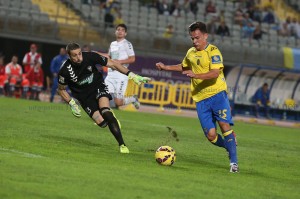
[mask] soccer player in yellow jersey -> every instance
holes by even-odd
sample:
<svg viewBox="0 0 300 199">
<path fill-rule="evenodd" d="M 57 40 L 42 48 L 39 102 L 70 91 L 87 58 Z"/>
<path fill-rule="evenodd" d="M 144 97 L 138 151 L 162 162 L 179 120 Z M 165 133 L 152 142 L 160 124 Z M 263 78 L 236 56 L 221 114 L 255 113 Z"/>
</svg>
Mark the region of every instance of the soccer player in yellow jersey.
<svg viewBox="0 0 300 199">
<path fill-rule="evenodd" d="M 234 173 L 239 172 L 236 148 L 236 140 L 235 135 L 231 127 L 233 124 L 230 106 L 227 94 L 227 86 L 223 72 L 224 67 L 223 62 L 223 58 L 218 48 L 215 46 L 207 42 L 208 35 L 206 25 L 201 22 L 194 22 L 189 27 L 189 33 L 194 46 L 188 50 L 186 55 L 181 63 L 176 65 L 165 65 L 160 62 L 156 64 L 157 69 L 161 70 L 180 71 L 185 75 L 191 78 L 191 90 L 193 99 L 196 103 L 196 106 L 198 117 L 205 135 L 210 142 L 217 146 L 225 148 L 229 154 L 230 162 L 230 172 Z M 219 124 L 223 137 L 217 133 L 216 121 Z"/>
</svg>

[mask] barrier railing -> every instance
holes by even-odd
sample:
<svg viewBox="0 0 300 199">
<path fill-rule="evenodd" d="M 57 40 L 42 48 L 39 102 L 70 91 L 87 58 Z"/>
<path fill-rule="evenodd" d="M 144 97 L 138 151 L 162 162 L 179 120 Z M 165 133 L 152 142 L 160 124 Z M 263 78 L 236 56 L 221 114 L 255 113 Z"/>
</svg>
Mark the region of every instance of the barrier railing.
<svg viewBox="0 0 300 199">
<path fill-rule="evenodd" d="M 194 101 L 193 101 L 191 92 L 190 85 L 184 84 L 177 84 L 173 86 L 172 85 L 174 92 L 173 91 L 174 95 L 173 94 L 171 103 L 176 106 L 178 107 L 177 112 L 179 113 L 181 112 L 181 108 L 191 108 L 195 109 L 196 106 Z"/>
<path fill-rule="evenodd" d="M 182 108 L 195 108 L 195 104 L 192 99 L 190 90 L 190 86 L 185 84 L 180 84 L 172 85 L 167 83 L 155 81 L 139 86 L 135 85 L 131 80 L 129 80 L 127 89 L 126 96 L 137 95 L 141 103 L 149 104 L 158 105 L 159 107 L 158 111 L 164 111 L 164 106 L 173 105 L 177 107 L 177 111 L 176 112 L 180 113 Z"/>
</svg>

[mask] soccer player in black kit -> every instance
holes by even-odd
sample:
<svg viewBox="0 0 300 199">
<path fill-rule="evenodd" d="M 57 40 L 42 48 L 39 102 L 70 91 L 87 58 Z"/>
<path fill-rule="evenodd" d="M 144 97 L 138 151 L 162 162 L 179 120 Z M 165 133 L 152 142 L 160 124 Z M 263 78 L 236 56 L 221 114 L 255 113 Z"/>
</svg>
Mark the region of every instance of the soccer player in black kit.
<svg viewBox="0 0 300 199">
<path fill-rule="evenodd" d="M 137 75 L 127 69 L 120 64 L 96 52 L 82 52 L 79 44 L 75 43 L 69 43 L 66 48 L 69 58 L 62 65 L 58 74 L 59 85 L 58 88 L 58 94 L 70 105 L 73 115 L 77 117 L 81 117 L 81 112 L 79 107 L 73 98 L 68 93 L 66 90 L 67 85 L 69 87 L 74 98 L 78 100 L 85 111 L 95 122 L 99 126 L 103 128 L 108 125 L 111 132 L 119 144 L 121 154 L 122 153 L 129 153 L 129 150 L 125 144 L 122 136 L 119 123 L 109 106 L 109 102 L 112 98 L 108 91 L 107 87 L 104 83 L 103 76 L 97 71 L 96 65 L 107 66 L 124 74 L 125 74 L 137 84 L 146 83 L 151 80 L 150 78 Z"/>
</svg>

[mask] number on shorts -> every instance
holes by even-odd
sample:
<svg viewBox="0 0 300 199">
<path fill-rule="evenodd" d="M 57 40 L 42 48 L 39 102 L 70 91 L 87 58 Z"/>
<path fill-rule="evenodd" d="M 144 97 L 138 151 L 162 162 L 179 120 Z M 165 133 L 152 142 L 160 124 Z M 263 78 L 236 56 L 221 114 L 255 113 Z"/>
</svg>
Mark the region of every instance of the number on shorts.
<svg viewBox="0 0 300 199">
<path fill-rule="evenodd" d="M 222 109 L 224 110 L 219 110 L 219 116 L 224 119 L 226 120 L 227 114 L 226 115 L 227 109 Z"/>
</svg>

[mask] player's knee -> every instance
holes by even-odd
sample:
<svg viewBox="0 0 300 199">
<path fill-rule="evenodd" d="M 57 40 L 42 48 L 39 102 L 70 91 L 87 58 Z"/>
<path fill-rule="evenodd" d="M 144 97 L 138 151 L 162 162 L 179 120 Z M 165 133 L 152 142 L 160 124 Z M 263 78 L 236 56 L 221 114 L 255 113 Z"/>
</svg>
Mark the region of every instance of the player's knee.
<svg viewBox="0 0 300 199">
<path fill-rule="evenodd" d="M 107 123 L 107 124 L 111 130 L 116 131 L 120 131 L 120 126 L 118 122 L 113 113 L 109 107 L 104 107 L 100 109 L 100 113 L 104 119 Z"/>
<path fill-rule="evenodd" d="M 102 128 L 105 128 L 107 126 L 107 122 L 104 120 L 98 124 L 97 125 Z"/>
<path fill-rule="evenodd" d="M 215 129 L 210 129 L 207 133 L 206 135 L 207 139 L 211 142 L 215 140 L 217 136 L 216 131 Z"/>
<path fill-rule="evenodd" d="M 109 123 L 115 120 L 116 120 L 116 119 L 111 111 L 112 110 L 108 107 L 102 107 L 104 108 L 100 108 L 100 110 L 99 110 L 102 117 Z"/>
</svg>

